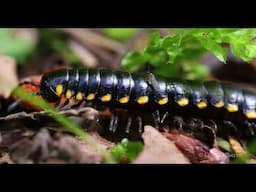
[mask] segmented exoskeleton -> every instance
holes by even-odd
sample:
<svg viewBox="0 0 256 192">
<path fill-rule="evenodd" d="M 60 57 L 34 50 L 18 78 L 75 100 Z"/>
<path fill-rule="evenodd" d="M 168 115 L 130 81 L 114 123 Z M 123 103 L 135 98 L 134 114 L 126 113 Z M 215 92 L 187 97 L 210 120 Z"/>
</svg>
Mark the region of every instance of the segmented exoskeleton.
<svg viewBox="0 0 256 192">
<path fill-rule="evenodd" d="M 164 78 L 148 73 L 132 73 L 121 71 L 115 71 L 103 69 L 60 69 L 43 75 L 40 87 L 40 95 L 47 100 L 51 102 L 57 101 L 59 97 L 64 96 L 68 99 L 74 98 L 78 101 L 82 101 L 91 102 L 100 106 L 107 106 L 113 109 L 119 108 L 124 109 L 135 115 L 138 121 L 140 131 L 142 131 L 143 124 L 147 124 L 140 115 L 151 114 L 156 125 L 160 127 L 167 122 L 169 117 L 179 115 L 211 120 L 215 121 L 225 122 L 235 129 L 240 129 L 242 133 L 252 136 L 256 130 L 255 121 L 256 123 L 256 93 L 248 90 L 244 90 L 227 83 L 215 81 L 184 81 Z M 114 115 L 111 121 L 111 127 L 115 126 L 118 118 Z M 132 120 L 128 119 L 126 130 L 129 132 L 131 121 Z"/>
</svg>

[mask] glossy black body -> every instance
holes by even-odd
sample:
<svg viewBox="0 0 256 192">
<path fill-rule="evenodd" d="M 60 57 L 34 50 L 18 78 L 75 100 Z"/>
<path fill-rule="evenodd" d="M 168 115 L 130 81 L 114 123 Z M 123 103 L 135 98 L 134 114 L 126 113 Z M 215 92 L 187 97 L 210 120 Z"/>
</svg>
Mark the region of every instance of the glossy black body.
<svg viewBox="0 0 256 192">
<path fill-rule="evenodd" d="M 75 97 L 78 92 L 82 92 L 84 101 L 89 93 L 94 93 L 95 95 L 93 102 L 99 105 L 105 105 L 114 108 L 120 108 L 127 109 L 134 112 L 148 113 L 152 113 L 157 110 L 164 112 L 168 112 L 172 115 L 185 115 L 216 120 L 227 120 L 236 123 L 245 122 L 254 122 L 256 119 L 247 119 L 245 113 L 249 110 L 256 110 L 256 93 L 248 90 L 244 90 L 227 83 L 212 81 L 199 82 L 193 81 L 184 81 L 169 79 L 165 79 L 160 77 L 154 76 L 154 80 L 151 79 L 151 75 L 147 73 L 140 73 L 133 74 L 126 72 L 101 69 L 61 69 L 56 71 L 51 72 L 44 75 L 41 82 L 41 94 L 47 101 L 56 101 L 58 98 L 54 92 L 57 85 L 62 84 L 63 86 L 63 95 L 69 88 L 72 92 L 72 96 Z M 227 104 L 234 104 L 238 105 L 239 109 L 237 112 L 229 112 L 226 108 Z M 180 106 L 177 102 L 179 99 L 184 97 L 189 99 L 189 104 L 185 106 Z M 140 96 L 149 96 L 149 101 L 143 105 L 137 102 Z M 105 94 L 109 94 L 112 96 L 111 101 L 107 102 L 100 101 Z M 198 108 L 197 105 L 199 101 L 206 101 L 207 107 L 203 109 Z M 119 99 L 126 96 L 129 96 L 129 102 L 120 104 Z M 168 97 L 168 103 L 161 105 L 157 102 L 164 97 Z M 224 102 L 224 107 L 220 108 L 216 108 L 214 105 L 220 100 Z"/>
</svg>

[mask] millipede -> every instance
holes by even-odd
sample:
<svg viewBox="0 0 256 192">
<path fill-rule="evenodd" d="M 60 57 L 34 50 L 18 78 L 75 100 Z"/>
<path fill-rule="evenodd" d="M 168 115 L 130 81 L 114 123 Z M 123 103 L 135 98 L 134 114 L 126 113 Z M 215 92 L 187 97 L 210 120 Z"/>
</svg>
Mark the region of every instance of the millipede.
<svg viewBox="0 0 256 192">
<path fill-rule="evenodd" d="M 79 102 L 88 102 L 93 103 L 97 106 L 106 106 L 115 112 L 115 109 L 122 109 L 126 110 L 135 117 L 138 124 L 138 130 L 142 133 L 143 125 L 148 123 L 141 117 L 147 115 L 152 117 L 155 127 L 161 127 L 166 124 L 171 117 L 180 116 L 186 116 L 205 121 L 213 122 L 213 128 L 219 123 L 227 129 L 233 130 L 236 134 L 248 137 L 254 136 L 256 129 L 256 93 L 250 90 L 242 89 L 230 83 L 212 80 L 206 81 L 195 81 L 172 79 L 164 78 L 148 72 L 144 73 L 131 73 L 123 71 L 116 71 L 105 69 L 92 69 L 60 69 L 46 73 L 42 77 L 40 84 L 40 95 L 46 100 L 50 102 L 57 102 L 60 97 L 65 97 L 67 100 L 74 99 Z M 111 116 L 110 129 L 114 129 L 118 118 L 118 112 Z M 127 124 L 124 129 L 128 134 L 131 127 L 131 118 L 127 118 Z"/>
</svg>

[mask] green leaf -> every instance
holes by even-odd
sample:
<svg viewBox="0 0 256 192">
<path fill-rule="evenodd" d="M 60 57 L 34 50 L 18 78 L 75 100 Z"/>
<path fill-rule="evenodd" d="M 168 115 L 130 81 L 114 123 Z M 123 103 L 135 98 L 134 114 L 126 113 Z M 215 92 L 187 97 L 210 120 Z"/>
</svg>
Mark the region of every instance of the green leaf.
<svg viewBox="0 0 256 192">
<path fill-rule="evenodd" d="M 167 49 L 171 47 L 180 47 L 182 38 L 182 35 L 178 34 L 176 35 L 164 38 L 162 42 L 161 48 L 162 47 L 163 49 Z"/>
<path fill-rule="evenodd" d="M 229 152 L 232 152 L 232 150 L 231 146 L 228 141 L 225 140 L 219 137 L 216 138 L 218 146 L 223 149 Z"/>
<path fill-rule="evenodd" d="M 106 35 L 112 38 L 117 40 L 124 41 L 128 39 L 132 36 L 137 32 L 138 32 L 138 29 L 134 28 L 107 28 L 103 30 Z"/>
<path fill-rule="evenodd" d="M 208 67 L 200 63 L 196 62 L 193 62 L 189 63 L 185 62 L 182 64 L 183 74 L 183 79 L 192 80 L 197 80 L 204 79 L 208 77 L 210 73 L 210 71 Z"/>
<path fill-rule="evenodd" d="M 207 37 L 206 38 L 204 37 L 198 37 L 198 39 L 202 46 L 206 49 L 210 51 L 222 62 L 226 62 L 227 54 L 227 49 L 223 47 L 218 43 L 217 43 L 213 40 L 212 40 Z"/>
<path fill-rule="evenodd" d="M 168 60 L 169 63 L 173 63 L 178 55 L 182 53 L 182 49 L 180 48 L 172 49 L 174 48 L 168 48 L 167 51 L 169 57 Z"/>
<path fill-rule="evenodd" d="M 146 47 L 144 52 L 147 53 L 155 53 L 161 50 L 161 45 L 162 41 L 159 33 L 154 32 L 153 34 L 152 32 L 151 40 L 147 48 Z"/>
<path fill-rule="evenodd" d="M 153 72 L 154 74 L 169 78 L 175 78 L 180 77 L 180 71 L 179 66 L 175 63 L 168 63 L 164 65 L 160 65 L 159 67 L 155 68 Z"/>
<path fill-rule="evenodd" d="M 143 149 L 143 145 L 142 142 L 129 141 L 129 140 L 125 138 L 121 142 L 117 144 L 113 147 L 111 148 L 111 152 L 113 156 L 117 161 L 122 163 L 124 160 L 126 163 L 131 162 L 135 159 L 142 150 Z"/>
<path fill-rule="evenodd" d="M 237 29 L 233 28 L 229 29 L 225 28 L 201 28 L 196 29 L 171 29 L 171 35 L 162 38 L 158 33 L 154 33 L 149 44 L 142 53 L 138 53 L 132 57 L 124 57 L 123 65 L 128 66 L 132 71 L 136 71 L 147 63 L 153 66 L 156 73 L 166 77 L 177 77 L 183 79 L 197 79 L 206 78 L 210 71 L 202 64 L 200 64 L 200 59 L 204 53 L 208 52 L 208 51 L 215 55 L 220 61 L 225 63 L 227 58 L 227 52 L 228 48 L 223 46 L 224 43 L 230 46 L 230 48 L 234 55 L 243 60 L 249 62 L 254 58 L 256 58 L 256 29 Z"/>
<path fill-rule="evenodd" d="M 256 155 L 256 138 L 255 138 L 247 144 L 247 149 L 251 154 Z"/>
<path fill-rule="evenodd" d="M 161 46 L 163 50 L 164 49 L 165 49 L 169 57 L 168 60 L 169 63 L 173 63 L 178 55 L 182 53 L 182 48 L 180 48 L 181 43 L 181 39 L 182 39 L 181 35 L 177 34 L 177 35 L 169 37 L 166 37 L 163 41 Z"/>
<path fill-rule="evenodd" d="M 135 71 L 137 70 L 149 60 L 149 55 L 138 52 L 129 52 L 127 55 L 126 54 L 122 60 L 122 66 L 123 66 L 130 71 Z"/>
<path fill-rule="evenodd" d="M 246 45 L 246 53 L 250 59 L 250 60 L 256 57 L 256 43 L 252 44 L 250 44 Z"/>
<path fill-rule="evenodd" d="M 234 55 L 241 58 L 242 59 L 247 62 L 250 61 L 250 57 L 248 57 L 248 55 L 246 53 L 246 46 L 243 44 L 239 42 L 233 42 L 230 47 L 231 47 L 231 50 Z"/>
</svg>

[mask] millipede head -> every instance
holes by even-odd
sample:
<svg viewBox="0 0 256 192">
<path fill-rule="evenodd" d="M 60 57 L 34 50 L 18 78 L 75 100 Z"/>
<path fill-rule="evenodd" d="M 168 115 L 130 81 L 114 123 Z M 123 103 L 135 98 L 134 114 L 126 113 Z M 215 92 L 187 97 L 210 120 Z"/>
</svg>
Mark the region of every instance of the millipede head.
<svg viewBox="0 0 256 192">
<path fill-rule="evenodd" d="M 56 88 L 54 89 L 47 78 L 45 77 L 43 77 L 41 82 L 40 89 L 40 95 L 45 99 L 50 102 L 55 102 L 60 99 L 59 98 L 59 97 L 56 91 Z M 58 89 L 60 89 L 59 86 Z"/>
</svg>

